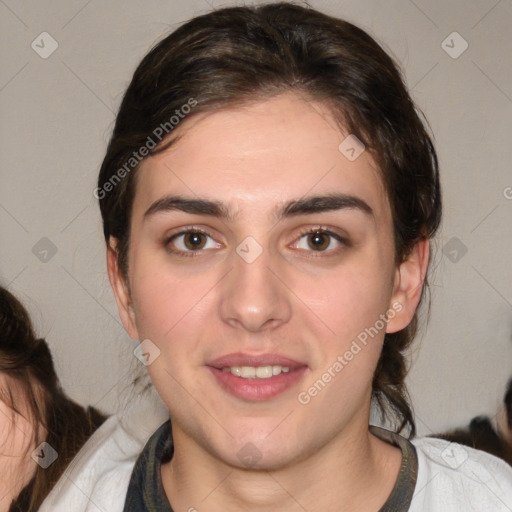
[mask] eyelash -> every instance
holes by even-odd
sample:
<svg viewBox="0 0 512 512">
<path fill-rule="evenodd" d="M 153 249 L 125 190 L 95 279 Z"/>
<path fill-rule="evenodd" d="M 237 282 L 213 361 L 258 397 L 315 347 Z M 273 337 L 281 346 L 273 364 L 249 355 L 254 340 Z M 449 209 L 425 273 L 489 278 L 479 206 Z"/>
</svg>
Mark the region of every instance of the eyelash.
<svg viewBox="0 0 512 512">
<path fill-rule="evenodd" d="M 164 244 L 166 250 L 172 254 L 188 257 L 197 257 L 204 251 L 200 249 L 196 251 L 185 251 L 173 249 L 170 248 L 170 243 L 180 236 L 192 233 L 198 233 L 213 239 L 212 235 L 203 229 L 191 226 L 165 239 Z M 347 248 L 351 246 L 349 240 L 323 226 L 302 230 L 296 241 L 298 241 L 306 235 L 310 235 L 318 233 L 332 238 Z M 340 247 L 338 249 L 322 251 L 305 251 L 313 254 L 305 256 L 309 258 L 327 257 L 335 255 L 340 251 Z M 325 253 L 334 253 L 327 256 L 321 256 Z M 320 254 L 314 255 L 313 256 L 315 252 Z"/>
</svg>

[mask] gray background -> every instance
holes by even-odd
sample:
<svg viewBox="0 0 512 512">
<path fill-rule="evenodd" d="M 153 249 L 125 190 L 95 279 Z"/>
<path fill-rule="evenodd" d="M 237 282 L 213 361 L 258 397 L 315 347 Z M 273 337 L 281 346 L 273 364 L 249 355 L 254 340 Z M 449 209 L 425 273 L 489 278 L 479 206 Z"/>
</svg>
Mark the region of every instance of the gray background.
<svg viewBox="0 0 512 512">
<path fill-rule="evenodd" d="M 48 339 L 64 389 L 76 400 L 112 412 L 118 407 L 120 394 L 141 365 L 132 354 L 135 344 L 122 330 L 107 278 L 99 211 L 92 193 L 118 105 L 137 63 L 154 43 L 189 17 L 229 3 L 203 0 L 187 1 L 30 1 L 0 0 L 1 30 L 5 40 L 1 48 L 0 106 L 1 112 L 0 281 L 26 302 L 40 335 Z M 445 206 L 444 221 L 435 248 L 432 281 L 432 309 L 429 327 L 416 343 L 412 356 L 414 364 L 408 379 L 421 435 L 464 423 L 479 413 L 494 414 L 512 370 L 512 276 L 510 258 L 512 251 L 512 58 L 512 0 L 402 1 L 317 1 L 310 5 L 364 27 L 400 61 L 414 98 L 426 115 L 434 133 L 441 164 Z M 31 46 L 34 40 L 40 53 L 51 48 L 48 36 L 38 36 L 46 31 L 58 42 L 58 49 L 44 60 Z M 464 41 L 448 36 L 456 30 L 470 46 L 456 59 L 443 49 L 459 52 Z"/>
</svg>

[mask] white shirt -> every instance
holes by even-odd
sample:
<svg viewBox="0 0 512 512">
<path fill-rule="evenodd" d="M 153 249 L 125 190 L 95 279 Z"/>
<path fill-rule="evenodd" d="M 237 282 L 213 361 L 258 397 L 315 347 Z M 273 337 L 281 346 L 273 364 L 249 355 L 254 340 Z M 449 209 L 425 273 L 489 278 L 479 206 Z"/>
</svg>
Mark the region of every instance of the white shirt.
<svg viewBox="0 0 512 512">
<path fill-rule="evenodd" d="M 512 467 L 502 460 L 485 452 L 440 439 L 428 438 L 420 438 L 411 440 L 416 449 L 418 457 L 418 475 L 413 498 L 409 512 L 512 512 Z"/>
<path fill-rule="evenodd" d="M 41 507 L 39 512 L 122 512 L 129 481 L 135 461 L 149 438 L 169 416 L 163 404 L 148 401 L 135 404 L 122 414 L 110 417 L 93 435 L 74 459 Z M 408 512 L 512 512 L 512 467 L 500 459 L 484 452 L 444 440 L 429 438 L 411 439 L 418 455 L 418 474 L 413 499 Z"/>
</svg>

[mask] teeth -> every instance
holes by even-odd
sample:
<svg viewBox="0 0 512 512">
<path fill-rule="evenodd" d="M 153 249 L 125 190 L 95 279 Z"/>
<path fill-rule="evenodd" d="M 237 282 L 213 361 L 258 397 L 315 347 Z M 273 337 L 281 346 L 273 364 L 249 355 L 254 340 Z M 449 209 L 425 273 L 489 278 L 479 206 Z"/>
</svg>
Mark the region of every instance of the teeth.
<svg viewBox="0 0 512 512">
<path fill-rule="evenodd" d="M 268 366 L 252 367 L 247 366 L 237 367 L 226 367 L 221 369 L 225 372 L 229 372 L 236 376 L 243 378 L 249 379 L 253 379 L 257 378 L 262 379 L 266 379 L 278 375 L 282 373 L 286 373 L 290 371 L 290 367 L 284 367 L 277 365 L 272 366 Z"/>
</svg>

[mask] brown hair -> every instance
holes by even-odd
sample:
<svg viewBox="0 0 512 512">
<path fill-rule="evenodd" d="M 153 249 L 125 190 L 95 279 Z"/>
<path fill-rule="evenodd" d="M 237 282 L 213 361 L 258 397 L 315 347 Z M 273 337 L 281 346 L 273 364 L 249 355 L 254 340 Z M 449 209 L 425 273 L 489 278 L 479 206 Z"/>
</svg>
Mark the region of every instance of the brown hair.
<svg viewBox="0 0 512 512">
<path fill-rule="evenodd" d="M 7 378 L 7 389 L 0 389 L 0 398 L 17 413 L 22 413 L 22 405 L 28 407 L 30 420 L 34 426 L 34 437 L 32 446 L 36 447 L 45 440 L 58 453 L 57 459 L 45 469 L 38 465 L 32 479 L 11 505 L 10 512 L 29 512 L 37 510 L 71 460 L 95 429 L 106 419 L 100 412 L 90 407 L 86 410 L 66 396 L 61 387 L 55 371 L 51 354 L 45 340 L 36 337 L 28 313 L 21 303 L 6 288 L 0 287 L 0 370 Z"/>
<path fill-rule="evenodd" d="M 262 100 L 282 92 L 293 91 L 328 105 L 342 127 L 358 137 L 370 152 L 380 168 L 392 209 L 397 264 L 403 261 L 418 240 L 432 237 L 438 228 L 441 215 L 441 201 L 437 157 L 432 142 L 408 93 L 397 65 L 372 37 L 352 24 L 308 8 L 284 2 L 257 6 L 225 8 L 192 19 L 157 44 L 140 63 L 124 96 L 101 169 L 95 194 L 100 203 L 105 239 L 116 238 L 120 270 L 127 278 L 130 219 L 135 190 L 137 165 L 132 157 L 154 140 L 157 127 L 168 126 L 171 118 L 193 100 L 195 106 L 188 117 L 214 110 Z M 387 412 L 398 422 L 399 433 L 408 423 L 411 437 L 415 435 L 414 420 L 404 381 L 408 368 L 403 353 L 411 344 L 417 329 L 416 315 L 411 324 L 400 332 L 386 335 L 383 350 L 373 380 L 373 395 L 383 415 Z M 164 137 L 148 154 L 162 151 L 174 141 Z"/>
</svg>

